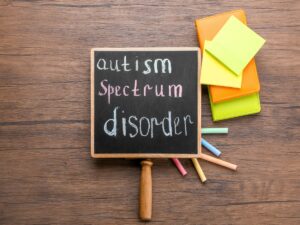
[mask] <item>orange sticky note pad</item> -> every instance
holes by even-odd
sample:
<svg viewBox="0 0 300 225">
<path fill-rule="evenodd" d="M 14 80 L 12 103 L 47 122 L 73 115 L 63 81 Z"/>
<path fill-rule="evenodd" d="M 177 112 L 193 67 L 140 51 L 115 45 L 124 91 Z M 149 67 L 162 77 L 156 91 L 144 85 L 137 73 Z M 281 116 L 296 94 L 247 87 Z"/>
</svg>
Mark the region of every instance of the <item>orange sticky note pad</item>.
<svg viewBox="0 0 300 225">
<path fill-rule="evenodd" d="M 260 86 L 254 58 L 253 58 L 243 71 L 242 85 L 240 89 L 220 86 L 209 86 L 211 97 L 212 102 L 215 103 L 239 97 L 248 95 L 259 92 Z M 199 41 L 202 52 L 204 48 L 204 43 L 207 39 L 208 41 L 212 40 L 217 33 L 231 16 L 234 16 L 242 22 L 242 23 L 247 24 L 245 12 L 242 10 L 237 10 L 233 11 L 227 12 L 219 14 L 201 19 L 197 19 L 195 22 Z"/>
</svg>

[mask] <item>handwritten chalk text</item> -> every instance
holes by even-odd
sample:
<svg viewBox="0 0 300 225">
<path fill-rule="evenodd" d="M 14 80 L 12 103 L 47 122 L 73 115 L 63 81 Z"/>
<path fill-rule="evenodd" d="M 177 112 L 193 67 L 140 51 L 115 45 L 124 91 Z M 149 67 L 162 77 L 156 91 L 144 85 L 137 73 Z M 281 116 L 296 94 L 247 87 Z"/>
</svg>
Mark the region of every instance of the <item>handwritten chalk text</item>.
<svg viewBox="0 0 300 225">
<path fill-rule="evenodd" d="M 106 78 L 100 82 L 100 85 L 98 93 L 99 96 L 103 96 L 107 98 L 107 103 L 110 104 L 112 96 L 116 97 L 123 96 L 136 96 L 134 97 L 142 96 L 144 97 L 153 95 L 156 97 L 164 97 L 181 98 L 183 95 L 183 90 L 182 85 L 178 84 L 171 84 L 165 85 L 161 84 L 149 85 L 150 84 L 140 85 L 138 84 L 138 80 L 134 80 L 132 85 L 111 85 Z"/>
<path fill-rule="evenodd" d="M 136 71 L 141 71 L 141 73 L 145 75 L 153 73 L 156 74 L 160 73 L 163 74 L 171 74 L 172 72 L 172 67 L 171 60 L 170 60 L 166 58 L 147 59 L 142 63 L 140 62 L 138 58 L 136 58 L 133 63 L 132 61 L 131 63 L 127 60 L 127 56 L 125 55 L 122 60 L 117 59 L 113 60 L 109 59 L 101 58 L 97 61 L 96 66 L 98 70 L 103 71 L 107 71 L 122 72 L 120 71 L 129 72 L 133 70 Z"/>
<path fill-rule="evenodd" d="M 132 115 L 127 118 L 123 116 L 125 110 L 121 110 L 119 106 L 116 106 L 113 111 L 111 118 L 108 118 L 104 124 L 104 132 L 109 136 L 117 137 L 118 136 L 129 136 L 130 138 L 134 138 L 137 136 L 154 138 L 156 134 L 157 136 L 162 134 L 167 137 L 179 136 L 180 135 L 188 136 L 188 130 L 191 125 L 194 124 L 190 115 L 185 115 L 181 117 L 175 116 L 174 118 L 172 111 L 168 111 L 167 115 L 162 118 L 153 117 L 149 118 L 145 116 L 137 117 L 136 115 Z"/>
</svg>

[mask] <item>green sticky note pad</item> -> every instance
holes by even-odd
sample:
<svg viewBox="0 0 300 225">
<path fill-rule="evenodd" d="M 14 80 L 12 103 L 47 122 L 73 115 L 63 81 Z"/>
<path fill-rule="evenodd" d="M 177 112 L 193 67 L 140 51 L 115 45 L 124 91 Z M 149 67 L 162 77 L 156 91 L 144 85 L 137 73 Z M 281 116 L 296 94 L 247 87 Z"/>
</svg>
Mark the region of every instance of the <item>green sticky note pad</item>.
<svg viewBox="0 0 300 225">
<path fill-rule="evenodd" d="M 216 35 L 212 41 L 207 47 L 207 51 L 220 61 L 237 75 L 241 75 L 244 69 L 250 61 L 264 44 L 265 40 L 235 17 L 231 16 L 224 25 L 221 29 Z"/>
<path fill-rule="evenodd" d="M 237 76 L 230 70 L 211 55 L 211 54 L 206 51 L 206 47 L 212 42 L 208 41 L 205 41 L 203 55 L 202 61 L 201 72 L 200 82 L 201 84 L 212 85 L 229 87 L 236 88 L 241 88 L 242 80 L 242 76 Z"/>
<path fill-rule="evenodd" d="M 252 114 L 259 113 L 261 110 L 260 102 L 259 93 L 249 95 L 218 103 L 213 103 L 211 100 L 210 94 L 209 93 L 213 121 L 218 121 L 233 118 Z"/>
</svg>

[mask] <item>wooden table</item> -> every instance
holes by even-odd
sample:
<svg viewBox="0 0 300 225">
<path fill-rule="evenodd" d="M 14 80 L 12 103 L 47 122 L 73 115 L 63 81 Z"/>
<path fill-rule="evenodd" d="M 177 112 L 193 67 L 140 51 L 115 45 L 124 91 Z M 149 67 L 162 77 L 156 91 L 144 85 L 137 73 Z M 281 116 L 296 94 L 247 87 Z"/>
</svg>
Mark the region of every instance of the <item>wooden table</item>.
<svg viewBox="0 0 300 225">
<path fill-rule="evenodd" d="M 70 1 L 0 1 L 0 224 L 138 224 L 138 191 L 140 168 L 138 160 L 94 160 L 89 155 L 89 108 L 90 104 L 89 85 L 89 52 L 92 47 L 198 46 L 194 24 L 196 18 L 243 7 L 248 15 L 249 26 L 268 40 L 256 57 L 261 83 L 262 112 L 258 115 L 244 117 L 216 123 L 212 122 L 207 90 L 203 90 L 202 119 L 204 127 L 229 127 L 231 133 L 226 136 L 206 136 L 208 140 L 223 151 L 223 159 L 239 165 L 238 171 L 234 172 L 204 161 L 200 161 L 208 179 L 205 185 L 201 184 L 190 160 L 181 160 L 189 173 L 184 179 L 168 159 L 154 160 L 153 175 L 154 190 L 153 209 L 153 224 L 300 224 L 300 166 L 299 162 L 300 146 L 300 128 L 299 67 L 300 3 L 294 0 L 251 1 L 168 1 L 81 1 L 77 3 Z"/>
</svg>

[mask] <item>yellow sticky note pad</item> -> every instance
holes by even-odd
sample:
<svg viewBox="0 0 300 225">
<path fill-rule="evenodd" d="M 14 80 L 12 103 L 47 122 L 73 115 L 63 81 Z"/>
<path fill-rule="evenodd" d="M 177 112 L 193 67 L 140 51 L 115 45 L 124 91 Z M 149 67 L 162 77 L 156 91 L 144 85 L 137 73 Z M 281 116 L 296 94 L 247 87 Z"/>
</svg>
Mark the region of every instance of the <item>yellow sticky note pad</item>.
<svg viewBox="0 0 300 225">
<path fill-rule="evenodd" d="M 230 70 L 217 60 L 209 53 L 206 50 L 207 46 L 211 45 L 211 41 L 205 41 L 203 55 L 201 70 L 201 75 L 200 82 L 201 84 L 212 85 L 220 86 L 237 88 L 241 88 L 242 80 L 242 76 L 237 76 Z"/>
<path fill-rule="evenodd" d="M 243 70 L 263 45 L 266 41 L 260 36 L 244 24 L 234 16 L 231 16 L 224 25 L 221 29 L 216 35 L 209 46 L 207 46 L 207 51 L 211 54 L 236 74 L 241 76 Z"/>
</svg>

